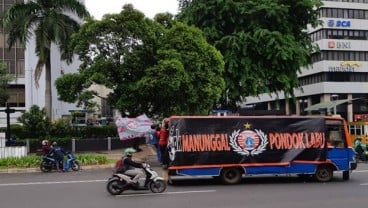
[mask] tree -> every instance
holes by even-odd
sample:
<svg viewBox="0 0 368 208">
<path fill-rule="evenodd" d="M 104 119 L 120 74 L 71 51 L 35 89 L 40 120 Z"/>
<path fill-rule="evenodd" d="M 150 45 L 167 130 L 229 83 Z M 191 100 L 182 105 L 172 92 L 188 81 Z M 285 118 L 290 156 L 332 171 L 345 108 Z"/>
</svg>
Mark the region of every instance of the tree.
<svg viewBox="0 0 368 208">
<path fill-rule="evenodd" d="M 18 119 L 19 122 L 23 124 L 24 130 L 27 134 L 29 138 L 45 138 L 50 135 L 49 134 L 51 129 L 51 124 L 50 120 L 46 114 L 46 113 L 45 109 L 40 109 L 40 107 L 36 105 L 32 105 L 29 111 L 23 113 Z"/>
<path fill-rule="evenodd" d="M 71 35 L 79 29 L 79 22 L 69 14 L 75 15 L 79 18 L 90 16 L 84 5 L 78 2 L 78 0 L 59 0 L 55 1 L 37 0 L 26 3 L 15 3 L 10 9 L 6 11 L 3 19 L 4 31 L 7 35 L 7 41 L 9 49 L 15 44 L 17 40 L 24 45 L 34 34 L 36 43 L 35 52 L 38 57 L 38 61 L 35 70 L 35 83 L 38 88 L 38 82 L 44 66 L 46 79 L 45 90 L 45 108 L 48 116 L 51 118 L 52 105 L 51 82 L 51 59 L 50 61 L 51 44 L 54 43 L 58 45 L 61 52 L 61 58 L 70 62 L 72 55 L 67 48 Z"/>
<path fill-rule="evenodd" d="M 8 86 L 9 82 L 13 79 L 8 73 L 8 67 L 2 62 L 0 62 L 0 106 L 5 106 L 6 103 L 9 98 L 9 95 L 7 91 L 8 90 Z"/>
<path fill-rule="evenodd" d="M 109 103 L 124 115 L 134 116 L 144 113 L 150 116 L 154 115 L 162 117 L 174 114 L 207 114 L 214 104 L 220 97 L 224 88 L 224 81 L 222 77 L 224 65 L 221 54 L 213 47 L 207 43 L 201 31 L 193 27 L 172 20 L 172 15 L 157 15 L 158 22 L 147 18 L 141 12 L 136 10 L 130 5 L 125 5 L 121 13 L 106 15 L 101 21 L 95 20 L 90 20 L 82 26 L 80 31 L 73 36 L 72 46 L 83 62 L 80 68 L 79 73 L 57 79 L 56 86 L 61 100 L 72 102 L 93 95 L 86 90 L 91 84 L 100 84 L 114 90 L 107 98 Z"/>
<path fill-rule="evenodd" d="M 257 1 L 251 0 L 231 0 L 227 1 L 221 0 L 179 0 L 180 12 L 176 18 L 190 25 L 194 25 L 201 29 L 209 42 L 215 46 L 224 55 L 225 67 L 225 75 L 227 93 L 223 95 L 223 103 L 228 97 L 231 102 L 229 107 L 236 108 L 236 102 L 247 96 L 273 92 L 284 91 L 286 97 L 294 97 L 293 89 L 298 85 L 297 73 L 301 67 L 311 64 L 311 53 L 315 48 L 312 44 L 306 30 L 308 24 L 315 26 L 319 25 L 318 16 L 318 9 L 321 4 L 321 0 L 261 0 Z"/>
</svg>

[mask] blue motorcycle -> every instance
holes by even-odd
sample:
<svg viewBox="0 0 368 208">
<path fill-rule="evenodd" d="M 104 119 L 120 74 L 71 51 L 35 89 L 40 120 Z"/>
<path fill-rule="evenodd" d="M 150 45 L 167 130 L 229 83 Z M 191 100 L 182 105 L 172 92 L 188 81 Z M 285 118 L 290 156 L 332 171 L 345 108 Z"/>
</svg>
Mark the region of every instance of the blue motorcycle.
<svg viewBox="0 0 368 208">
<path fill-rule="evenodd" d="M 42 157 L 42 161 L 40 167 L 40 168 L 42 172 L 49 172 L 53 170 L 57 170 L 57 164 L 55 159 L 51 157 L 45 156 Z M 68 160 L 64 161 L 64 171 L 69 171 L 69 169 L 73 169 L 71 170 L 76 171 L 80 170 L 80 165 L 78 161 L 77 161 L 75 157 L 71 152 L 67 152 L 67 156 L 66 154 L 67 159 Z"/>
</svg>

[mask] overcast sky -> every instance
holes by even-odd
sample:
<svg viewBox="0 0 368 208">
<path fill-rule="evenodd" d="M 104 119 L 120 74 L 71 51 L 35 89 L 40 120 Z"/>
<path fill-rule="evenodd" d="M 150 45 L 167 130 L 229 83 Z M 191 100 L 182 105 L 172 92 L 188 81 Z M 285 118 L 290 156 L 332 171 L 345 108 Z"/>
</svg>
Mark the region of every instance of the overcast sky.
<svg viewBox="0 0 368 208">
<path fill-rule="evenodd" d="M 134 8 L 144 13 L 148 18 L 153 18 L 155 14 L 165 12 L 169 12 L 176 15 L 178 8 L 178 0 L 85 0 L 85 4 L 91 15 L 97 19 L 101 19 L 104 14 L 109 13 L 119 13 L 121 10 L 123 5 L 129 3 L 133 4 Z"/>
</svg>

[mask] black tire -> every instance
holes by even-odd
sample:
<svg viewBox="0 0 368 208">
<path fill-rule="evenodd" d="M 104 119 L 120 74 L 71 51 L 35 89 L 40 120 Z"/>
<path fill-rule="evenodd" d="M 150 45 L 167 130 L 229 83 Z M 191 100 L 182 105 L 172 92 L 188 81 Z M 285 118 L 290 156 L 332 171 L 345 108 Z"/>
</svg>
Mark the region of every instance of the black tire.
<svg viewBox="0 0 368 208">
<path fill-rule="evenodd" d="M 79 171 L 80 170 L 80 166 L 78 162 L 79 161 L 73 161 L 71 164 L 71 169 L 74 171 Z"/>
<path fill-rule="evenodd" d="M 155 180 L 157 181 L 152 181 L 149 185 L 149 190 L 150 188 L 151 192 L 156 193 L 161 193 L 165 191 L 167 186 L 165 182 L 162 180 Z"/>
<path fill-rule="evenodd" d="M 48 172 L 50 172 L 52 169 L 53 168 L 46 163 L 47 162 L 42 162 L 40 166 L 40 170 L 45 173 Z"/>
<path fill-rule="evenodd" d="M 242 173 L 240 169 L 238 168 L 226 168 L 222 170 L 220 176 L 222 182 L 226 184 L 233 185 L 231 184 L 236 184 L 240 183 L 240 182 L 242 178 Z"/>
<path fill-rule="evenodd" d="M 319 166 L 317 169 L 316 174 L 315 172 L 315 176 L 317 180 L 317 181 L 322 182 L 326 182 L 330 181 L 333 177 L 333 171 L 331 167 L 324 165 L 323 166 Z"/>
<path fill-rule="evenodd" d="M 343 177 L 342 175 L 343 180 L 349 180 L 350 178 L 350 172 L 348 171 L 343 171 Z"/>
<path fill-rule="evenodd" d="M 106 187 L 108 192 L 112 195 L 117 195 L 121 194 L 124 190 L 122 187 L 124 186 L 123 182 L 118 179 L 119 178 L 115 178 L 110 180 L 109 180 Z"/>
</svg>

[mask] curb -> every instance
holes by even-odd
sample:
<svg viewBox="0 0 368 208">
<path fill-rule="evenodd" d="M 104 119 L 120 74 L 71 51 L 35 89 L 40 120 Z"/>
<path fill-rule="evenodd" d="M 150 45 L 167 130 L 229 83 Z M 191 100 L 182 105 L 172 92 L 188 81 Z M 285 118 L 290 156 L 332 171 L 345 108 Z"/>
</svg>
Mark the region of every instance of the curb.
<svg viewBox="0 0 368 208">
<path fill-rule="evenodd" d="M 20 173 L 30 173 L 43 172 L 38 168 L 9 168 L 11 169 L 6 169 L 0 170 L 0 174 Z M 114 168 L 114 164 L 104 164 L 102 165 L 93 165 L 81 166 L 81 170 L 85 170 L 102 169 L 106 169 L 110 168 L 112 169 Z M 74 172 L 72 171 L 67 171 L 70 172 Z"/>
<path fill-rule="evenodd" d="M 142 150 L 141 152 L 137 152 L 133 159 L 138 161 L 136 162 L 142 162 L 146 161 L 153 167 L 158 167 L 162 166 L 156 161 L 156 154 L 154 150 L 148 146 L 142 146 Z M 0 169 L 0 174 L 17 173 L 33 173 L 42 172 L 39 167 L 35 167 L 31 168 L 16 168 Z M 81 165 L 81 170 L 105 169 L 112 169 L 115 167 L 115 163 L 113 164 L 89 165 L 85 165 L 85 166 Z M 104 155 L 109 159 L 116 159 L 121 158 L 122 153 L 118 153 L 108 152 L 110 153 Z M 72 172 L 74 171 L 70 171 L 68 172 Z"/>
</svg>

